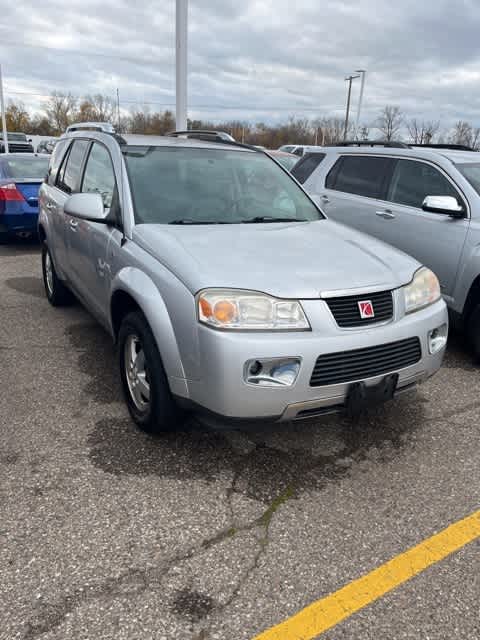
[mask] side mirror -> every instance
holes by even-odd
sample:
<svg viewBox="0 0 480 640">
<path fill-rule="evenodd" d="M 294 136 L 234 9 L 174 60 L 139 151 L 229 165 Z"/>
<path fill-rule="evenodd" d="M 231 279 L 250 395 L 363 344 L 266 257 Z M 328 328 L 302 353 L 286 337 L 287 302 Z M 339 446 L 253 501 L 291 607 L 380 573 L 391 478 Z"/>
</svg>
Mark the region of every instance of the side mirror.
<svg viewBox="0 0 480 640">
<path fill-rule="evenodd" d="M 107 223 L 109 210 L 105 210 L 102 198 L 98 193 L 78 193 L 69 197 L 64 206 L 64 212 L 68 215 L 78 218 L 95 222 L 100 222 Z"/>
<path fill-rule="evenodd" d="M 455 197 L 449 196 L 427 196 L 423 202 L 422 207 L 423 211 L 448 215 L 454 218 L 465 218 L 465 213 L 464 208 L 460 205 Z"/>
</svg>

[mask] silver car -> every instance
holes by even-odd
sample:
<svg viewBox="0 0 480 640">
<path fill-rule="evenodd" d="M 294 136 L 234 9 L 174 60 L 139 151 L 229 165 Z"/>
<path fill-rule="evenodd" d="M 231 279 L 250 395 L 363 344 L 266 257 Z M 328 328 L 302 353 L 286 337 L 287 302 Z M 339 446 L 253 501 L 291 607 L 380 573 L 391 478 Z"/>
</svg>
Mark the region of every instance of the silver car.
<svg viewBox="0 0 480 640">
<path fill-rule="evenodd" d="M 410 254 L 433 270 L 439 278 L 442 292 L 455 324 L 466 331 L 476 355 L 480 358 L 480 157 L 478 152 L 459 150 L 455 145 L 411 146 L 403 144 L 402 147 L 354 147 L 323 148 L 322 153 L 308 154 L 295 166 L 293 173 L 331 218 L 374 236 Z"/>
<path fill-rule="evenodd" d="M 43 244 L 42 261 L 46 295 L 54 306 L 67 303 L 72 291 L 108 331 L 118 346 L 120 374 L 129 411 L 138 425 L 148 432 L 175 426 L 183 410 L 195 410 L 215 419 L 294 420 L 343 409 L 353 416 L 408 389 L 435 373 L 441 365 L 448 331 L 447 313 L 435 275 L 415 260 L 385 244 L 329 220 L 286 170 L 264 152 L 231 141 L 215 142 L 182 137 L 120 137 L 110 133 L 85 131 L 64 135 L 55 146 L 46 183 L 41 187 L 39 231 Z"/>
</svg>

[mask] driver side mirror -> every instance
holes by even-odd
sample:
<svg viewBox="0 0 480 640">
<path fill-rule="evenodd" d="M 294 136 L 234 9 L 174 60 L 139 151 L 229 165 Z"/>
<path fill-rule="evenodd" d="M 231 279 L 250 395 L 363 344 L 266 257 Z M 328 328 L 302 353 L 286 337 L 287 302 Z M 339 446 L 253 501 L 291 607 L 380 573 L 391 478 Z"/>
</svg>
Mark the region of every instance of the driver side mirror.
<svg viewBox="0 0 480 640">
<path fill-rule="evenodd" d="M 456 198 L 451 196 L 428 196 L 423 200 L 422 208 L 424 211 L 429 212 L 448 215 L 453 218 L 465 218 L 465 210 L 458 202 Z"/>
<path fill-rule="evenodd" d="M 64 206 L 64 212 L 68 215 L 78 218 L 95 222 L 109 223 L 109 210 L 105 209 L 101 195 L 97 193 L 78 193 L 69 197 Z"/>
</svg>

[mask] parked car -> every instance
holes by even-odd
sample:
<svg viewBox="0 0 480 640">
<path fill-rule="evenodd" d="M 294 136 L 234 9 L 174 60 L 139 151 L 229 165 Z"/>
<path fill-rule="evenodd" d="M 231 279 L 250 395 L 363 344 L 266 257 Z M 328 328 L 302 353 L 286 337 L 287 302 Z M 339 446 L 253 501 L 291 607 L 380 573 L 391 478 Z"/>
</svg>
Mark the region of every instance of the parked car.
<svg viewBox="0 0 480 640">
<path fill-rule="evenodd" d="M 347 148 L 325 148 L 322 156 L 305 156 L 293 171 L 313 197 L 317 199 L 330 217 L 383 240 L 415 257 L 438 275 L 443 295 L 449 307 L 455 324 L 466 331 L 476 355 L 480 358 L 480 158 L 478 152 L 453 150 L 450 146 L 430 148 L 409 147 Z"/>
<path fill-rule="evenodd" d="M 299 160 L 299 157 L 293 154 L 277 150 L 267 150 L 267 152 L 285 168 L 289 171 L 296 165 Z"/>
<path fill-rule="evenodd" d="M 56 143 L 56 139 L 44 140 L 46 139 L 42 140 L 41 140 L 37 146 L 37 148 L 36 152 L 39 154 L 50 154 L 52 153 Z"/>
<path fill-rule="evenodd" d="M 27 139 L 26 134 L 22 133 L 14 133 L 8 132 L 7 135 L 9 150 L 10 153 L 33 153 L 34 151 L 31 140 Z M 4 141 L 3 134 L 4 133 L 0 132 L 0 153 L 5 153 L 5 146 Z"/>
<path fill-rule="evenodd" d="M 183 409 L 194 410 L 219 420 L 294 420 L 339 410 L 355 415 L 371 405 L 382 402 L 435 374 L 442 362 L 449 320 L 435 275 L 412 258 L 379 241 L 328 220 L 295 180 L 265 153 L 230 141 L 215 142 L 181 137 L 134 136 L 134 141 L 104 132 L 83 131 L 63 136 L 54 148 L 47 180 L 40 189 L 39 235 L 43 243 L 42 266 L 47 298 L 55 307 L 68 302 L 72 290 L 111 335 L 118 346 L 118 366 L 128 408 L 135 422 L 147 432 L 174 427 Z"/>
<path fill-rule="evenodd" d="M 37 233 L 38 211 L 38 191 L 42 182 L 47 174 L 49 158 L 45 156 L 38 156 L 34 154 L 13 154 L 0 155 L 0 239 L 4 240 L 11 236 L 30 236 Z"/>
</svg>

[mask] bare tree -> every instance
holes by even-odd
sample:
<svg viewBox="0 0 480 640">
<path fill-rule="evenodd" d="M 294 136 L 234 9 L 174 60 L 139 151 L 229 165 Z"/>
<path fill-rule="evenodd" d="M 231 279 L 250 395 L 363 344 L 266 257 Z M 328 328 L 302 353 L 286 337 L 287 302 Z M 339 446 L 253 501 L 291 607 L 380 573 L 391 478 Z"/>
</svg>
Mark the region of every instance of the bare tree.
<svg viewBox="0 0 480 640">
<path fill-rule="evenodd" d="M 480 146 L 480 128 L 474 127 L 467 121 L 458 121 L 455 125 L 448 138 L 448 142 L 452 144 L 464 145 L 472 148 L 478 150 Z"/>
<path fill-rule="evenodd" d="M 52 127 L 55 131 L 55 133 L 60 134 L 64 132 L 68 125 L 72 123 L 75 117 L 77 100 L 71 93 L 65 94 L 57 92 L 53 92 L 50 97 L 45 108 L 45 114 Z"/>
<path fill-rule="evenodd" d="M 376 124 L 376 128 L 379 129 L 382 134 L 385 141 L 391 141 L 396 138 L 399 138 L 399 132 L 402 126 L 404 118 L 399 106 L 386 105 L 381 112 Z"/>
<path fill-rule="evenodd" d="M 100 94 L 97 94 L 93 96 L 88 96 L 80 102 L 79 108 L 76 117 L 79 122 L 95 121 L 96 122 L 112 122 L 115 115 L 115 102 L 108 96 L 104 96 Z"/>
<path fill-rule="evenodd" d="M 407 129 L 413 144 L 430 144 L 440 129 L 440 121 L 421 121 L 416 118 L 413 118 L 405 122 Z"/>
</svg>

